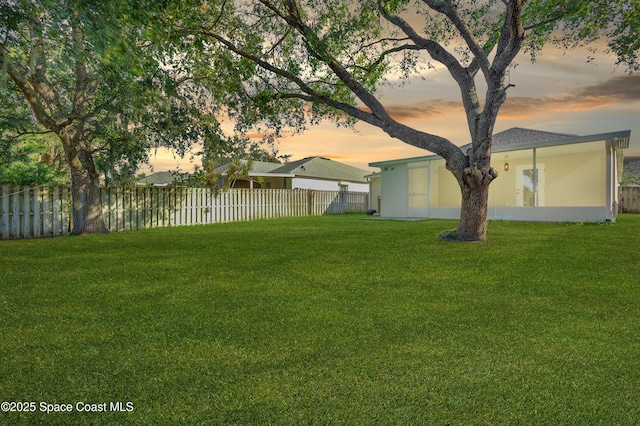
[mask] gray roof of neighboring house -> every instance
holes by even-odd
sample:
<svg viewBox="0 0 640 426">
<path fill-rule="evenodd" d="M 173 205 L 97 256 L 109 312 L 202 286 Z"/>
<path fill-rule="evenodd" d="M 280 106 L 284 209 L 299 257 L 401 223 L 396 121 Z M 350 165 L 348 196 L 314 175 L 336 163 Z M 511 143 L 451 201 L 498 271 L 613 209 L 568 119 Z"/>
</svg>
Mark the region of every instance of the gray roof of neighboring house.
<svg viewBox="0 0 640 426">
<path fill-rule="evenodd" d="M 149 185 L 164 186 L 172 184 L 178 178 L 173 172 L 167 171 L 157 172 L 145 177 L 138 180 L 136 184 L 143 185 Z"/>
<path fill-rule="evenodd" d="M 274 173 L 289 173 L 299 177 L 306 177 L 324 179 L 340 180 L 367 183 L 366 176 L 372 172 L 364 170 L 320 156 L 315 157 L 309 157 L 299 160 L 287 163 L 274 170 Z"/>
<path fill-rule="evenodd" d="M 250 176 L 269 176 L 304 177 L 366 183 L 366 178 L 371 172 L 351 166 L 322 157 L 316 156 L 282 164 L 253 161 Z M 215 170 L 223 176 L 228 168 L 228 164 L 215 168 Z"/>
<path fill-rule="evenodd" d="M 253 161 L 251 170 L 250 175 L 257 176 L 267 175 L 272 173 L 276 169 L 283 165 L 280 163 L 274 163 L 258 161 Z M 215 168 L 216 172 L 223 175 L 225 174 L 230 164 L 225 164 Z M 247 160 L 242 160 L 241 159 L 242 163 L 246 163 Z"/>
</svg>

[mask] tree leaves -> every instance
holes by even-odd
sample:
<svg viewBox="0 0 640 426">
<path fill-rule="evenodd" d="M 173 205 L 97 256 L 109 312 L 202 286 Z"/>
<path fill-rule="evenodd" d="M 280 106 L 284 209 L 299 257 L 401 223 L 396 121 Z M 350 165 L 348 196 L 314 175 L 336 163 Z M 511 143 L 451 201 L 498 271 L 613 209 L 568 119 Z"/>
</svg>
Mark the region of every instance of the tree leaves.
<svg viewBox="0 0 640 426">
<path fill-rule="evenodd" d="M 559 2 L 548 0 L 531 0 L 527 5 L 525 16 L 526 26 L 529 33 L 528 47 L 533 56 L 538 52 L 545 43 L 550 42 L 558 45 L 563 48 L 573 48 L 579 46 L 588 46 L 593 53 L 610 54 L 616 55 L 618 65 L 625 66 L 629 72 L 640 70 L 640 59 L 638 55 L 640 50 L 640 0 L 599 0 L 595 1 L 585 0 L 579 0 Z M 609 49 L 602 50 L 598 48 L 598 41 L 605 41 Z"/>
</svg>

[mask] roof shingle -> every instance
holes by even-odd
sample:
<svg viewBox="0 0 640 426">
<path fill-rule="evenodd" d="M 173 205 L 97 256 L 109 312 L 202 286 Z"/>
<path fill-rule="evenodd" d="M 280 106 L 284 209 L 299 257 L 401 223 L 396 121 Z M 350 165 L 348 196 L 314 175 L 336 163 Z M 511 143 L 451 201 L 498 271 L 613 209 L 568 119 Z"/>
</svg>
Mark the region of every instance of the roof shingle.
<svg viewBox="0 0 640 426">
<path fill-rule="evenodd" d="M 346 181 L 367 183 L 365 176 L 371 172 L 364 170 L 322 157 L 317 156 L 315 157 L 310 157 L 287 163 L 274 170 L 273 173 L 290 173 L 297 176 L 318 178 L 323 179 L 342 180 Z"/>
<path fill-rule="evenodd" d="M 161 172 L 157 172 L 145 177 L 138 180 L 136 184 L 143 185 L 149 185 L 165 186 L 171 184 L 178 179 L 175 173 L 168 171 Z"/>
<path fill-rule="evenodd" d="M 496 148 L 499 147 L 513 146 L 523 144 L 554 141 L 571 138 L 578 135 L 572 134 L 558 133 L 515 127 L 510 129 L 494 134 L 492 138 L 492 147 Z M 464 151 L 472 146 L 470 143 L 460 147 Z"/>
</svg>

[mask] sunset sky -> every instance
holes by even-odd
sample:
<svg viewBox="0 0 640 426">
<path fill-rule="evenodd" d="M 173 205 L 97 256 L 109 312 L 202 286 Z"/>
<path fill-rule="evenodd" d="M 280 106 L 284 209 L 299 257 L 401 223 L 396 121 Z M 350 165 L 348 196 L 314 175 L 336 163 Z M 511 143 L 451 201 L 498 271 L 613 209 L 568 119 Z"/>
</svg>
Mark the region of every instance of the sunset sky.
<svg viewBox="0 0 640 426">
<path fill-rule="evenodd" d="M 640 74 L 628 75 L 623 67 L 615 67 L 615 57 L 600 55 L 592 62 L 587 61 L 589 54 L 586 50 L 577 49 L 564 51 L 551 47 L 545 49 L 534 64 L 524 53 L 516 59 L 518 66 L 510 72 L 510 82 L 516 86 L 509 89 L 507 101 L 501 109 L 495 129 L 495 133 L 514 127 L 519 127 L 563 133 L 585 135 L 631 129 L 631 144 L 626 156 L 640 156 Z M 459 146 L 469 143 L 470 139 L 457 85 L 453 81 L 444 67 L 440 66 L 423 74 L 422 78 L 415 78 L 403 87 L 385 88 L 380 92 L 380 99 L 394 117 L 409 126 L 447 138 Z M 392 138 L 373 126 L 361 122 L 354 130 L 336 127 L 331 121 L 309 129 L 305 133 L 282 139 L 278 147 L 280 154 L 292 154 L 291 161 L 306 157 L 319 155 L 371 171 L 378 171 L 367 164 L 371 162 L 431 154 Z M 175 158 L 170 152 L 159 151 L 151 160 L 154 171 L 175 170 L 190 171 L 197 162 Z"/>
</svg>

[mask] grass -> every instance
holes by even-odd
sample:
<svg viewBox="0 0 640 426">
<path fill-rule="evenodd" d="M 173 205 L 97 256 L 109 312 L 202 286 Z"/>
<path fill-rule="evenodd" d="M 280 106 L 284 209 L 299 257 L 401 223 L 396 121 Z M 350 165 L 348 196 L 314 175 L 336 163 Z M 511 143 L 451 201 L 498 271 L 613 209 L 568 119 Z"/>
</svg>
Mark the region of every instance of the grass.
<svg viewBox="0 0 640 426">
<path fill-rule="evenodd" d="M 616 224 L 597 225 L 491 222 L 487 243 L 455 243 L 439 241 L 439 232 L 456 227 L 452 221 L 403 222 L 368 220 L 356 215 L 261 221 L 40 240 L 0 242 L 0 401 L 36 401 L 36 413 L 0 413 L 0 424 L 466 424 L 638 424 L 640 413 L 640 216 L 622 215 Z M 76 402 L 94 403 L 133 402 L 131 412 L 77 412 Z M 73 403 L 74 412 L 47 414 L 39 411 L 41 403 Z"/>
</svg>

